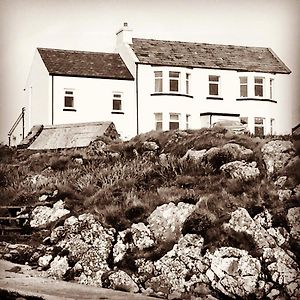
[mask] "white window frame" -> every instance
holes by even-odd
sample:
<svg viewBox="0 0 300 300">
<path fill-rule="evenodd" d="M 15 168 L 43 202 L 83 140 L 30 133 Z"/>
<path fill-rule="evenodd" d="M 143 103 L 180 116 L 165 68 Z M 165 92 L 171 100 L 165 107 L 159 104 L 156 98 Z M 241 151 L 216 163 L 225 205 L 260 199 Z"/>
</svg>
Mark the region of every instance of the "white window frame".
<svg viewBox="0 0 300 300">
<path fill-rule="evenodd" d="M 180 129 L 180 113 L 169 113 L 169 130 L 176 130 Z M 178 124 L 178 128 L 170 128 L 172 127 L 171 124 L 173 123 L 176 124 L 174 123 Z M 177 117 L 177 119 L 172 119 L 172 117 Z"/>
<path fill-rule="evenodd" d="M 163 113 L 159 112 L 158 113 L 154 113 L 155 125 L 155 130 L 158 131 L 163 131 Z"/>
<path fill-rule="evenodd" d="M 274 98 L 274 78 L 270 78 L 269 82 L 270 86 L 270 90 L 269 91 L 270 95 L 269 95 L 271 100 L 275 99 Z"/>
<path fill-rule="evenodd" d="M 265 126 L 265 118 L 261 117 L 254 117 L 254 132 L 256 135 L 256 128 L 262 128 L 263 132 L 262 136 L 264 136 L 266 134 L 265 129 L 266 129 Z M 255 122 L 259 119 L 263 120 L 262 121 L 262 124 Z"/>
<path fill-rule="evenodd" d="M 174 71 L 170 70 L 169 73 L 169 92 L 172 93 L 180 93 L 180 83 L 181 73 L 178 71 Z M 176 81 L 177 83 L 177 88 L 178 86 L 177 90 L 171 90 L 171 81 Z M 178 74 L 178 78 L 177 76 L 171 76 L 171 73 Z"/>
<path fill-rule="evenodd" d="M 270 134 L 273 135 L 275 134 L 275 118 L 270 118 Z"/>
<path fill-rule="evenodd" d="M 246 76 L 241 76 L 239 77 L 240 83 L 240 97 L 243 98 L 247 98 L 248 96 L 248 77 Z M 242 95 L 242 87 L 246 87 L 246 95 Z M 245 79 L 245 82 L 242 82 L 242 79 Z"/>
<path fill-rule="evenodd" d="M 185 119 L 186 117 L 186 130 L 190 129 L 190 121 L 191 115 L 190 114 L 186 114 Z"/>
<path fill-rule="evenodd" d="M 75 109 L 75 90 L 73 89 L 68 88 L 64 89 L 64 109 Z M 66 102 L 66 98 L 71 98 L 72 100 L 72 105 L 70 106 L 68 105 L 67 107 Z"/>
<path fill-rule="evenodd" d="M 209 92 L 209 96 L 214 97 L 219 97 L 221 93 L 220 92 L 220 76 L 218 75 L 214 75 L 210 74 L 208 77 L 209 86 L 208 84 Z M 211 85 L 216 85 L 217 87 L 217 94 L 211 94 Z M 212 76 L 213 77 L 217 78 L 217 80 L 212 80 Z"/>
<path fill-rule="evenodd" d="M 191 75 L 190 73 L 186 73 L 186 94 L 189 95 L 190 95 L 190 86 L 191 88 L 190 84 L 191 80 L 189 79 L 191 79 Z"/>
<path fill-rule="evenodd" d="M 123 112 L 123 93 L 121 92 L 113 92 L 112 95 L 112 111 L 115 112 Z M 120 109 L 118 109 L 114 108 L 115 105 L 115 101 L 120 101 Z"/>
<path fill-rule="evenodd" d="M 154 71 L 154 92 L 157 93 L 162 93 L 163 91 L 163 71 L 157 70 L 158 71 Z M 161 87 L 161 89 L 157 89 L 157 87 Z M 158 86 L 157 84 L 158 82 Z"/>
<path fill-rule="evenodd" d="M 255 76 L 254 79 L 254 96 L 258 98 L 263 98 L 265 94 L 265 78 L 260 76 Z M 261 86 L 262 88 L 262 95 L 256 95 L 256 89 L 257 85 L 258 87 Z M 260 80 L 261 78 L 262 82 L 263 83 L 256 83 L 256 79 Z"/>
</svg>

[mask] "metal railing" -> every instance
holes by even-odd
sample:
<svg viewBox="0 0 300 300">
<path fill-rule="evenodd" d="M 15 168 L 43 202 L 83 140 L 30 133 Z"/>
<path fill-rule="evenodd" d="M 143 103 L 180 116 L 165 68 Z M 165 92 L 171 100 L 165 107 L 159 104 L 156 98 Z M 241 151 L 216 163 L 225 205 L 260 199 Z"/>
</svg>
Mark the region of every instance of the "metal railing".
<svg viewBox="0 0 300 300">
<path fill-rule="evenodd" d="M 18 117 L 17 119 L 11 128 L 8 133 L 8 136 L 9 146 L 11 146 L 11 137 L 13 133 L 21 121 L 22 121 L 22 139 L 24 139 L 25 135 L 25 107 L 23 107 L 21 113 Z"/>
</svg>

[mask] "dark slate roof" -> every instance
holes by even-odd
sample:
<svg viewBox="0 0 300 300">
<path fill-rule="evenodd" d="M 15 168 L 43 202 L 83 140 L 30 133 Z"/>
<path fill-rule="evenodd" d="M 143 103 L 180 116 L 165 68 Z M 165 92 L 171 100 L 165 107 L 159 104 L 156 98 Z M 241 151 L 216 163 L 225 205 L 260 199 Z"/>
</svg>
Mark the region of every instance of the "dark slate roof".
<svg viewBox="0 0 300 300">
<path fill-rule="evenodd" d="M 225 69 L 243 71 L 250 71 L 276 73 L 292 73 L 289 69 L 276 55 L 270 48 L 226 45 L 199 43 L 145 39 L 140 39 L 134 38 L 131 46 L 140 62 L 145 64 L 189 67 L 219 69 Z"/>
<path fill-rule="evenodd" d="M 38 48 L 38 51 L 50 75 L 72 76 L 81 77 L 90 77 L 101 78 L 116 79 L 133 80 L 133 78 L 119 54 L 113 53 L 90 52 L 82 51 L 65 50 L 44 48 Z"/>
</svg>

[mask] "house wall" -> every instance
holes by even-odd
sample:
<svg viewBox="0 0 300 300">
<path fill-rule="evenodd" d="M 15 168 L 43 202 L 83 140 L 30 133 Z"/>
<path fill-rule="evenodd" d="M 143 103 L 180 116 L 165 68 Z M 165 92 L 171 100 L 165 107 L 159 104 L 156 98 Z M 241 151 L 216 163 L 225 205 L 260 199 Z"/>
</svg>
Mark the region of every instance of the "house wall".
<svg viewBox="0 0 300 300">
<path fill-rule="evenodd" d="M 231 114 L 240 114 L 241 117 L 248 117 L 248 126 L 251 132 L 254 132 L 254 118 L 259 117 L 264 119 L 265 134 L 271 133 L 270 120 L 274 118 L 276 127 L 278 115 L 278 104 L 273 101 L 263 100 L 270 98 L 270 87 L 268 85 L 270 78 L 274 79 L 273 86 L 273 99 L 277 100 L 278 90 L 277 92 L 276 78 L 273 74 L 248 72 L 240 72 L 228 70 L 217 70 L 209 69 L 173 67 L 163 67 L 138 64 L 138 81 L 139 125 L 139 132 L 146 132 L 155 129 L 155 113 L 163 113 L 163 130 L 169 130 L 169 117 L 170 113 L 179 113 L 179 129 L 186 129 L 186 115 L 190 115 L 189 120 L 189 128 L 198 129 L 196 128 L 206 127 L 219 120 L 230 119 L 237 119 L 237 117 L 232 117 Z M 180 91 L 177 93 L 170 93 L 169 88 L 169 71 L 173 71 L 180 72 Z M 209 75 L 214 75 L 219 76 L 219 95 L 215 97 L 209 97 Z M 265 77 L 264 93 L 263 97 L 259 98 L 254 96 L 254 77 Z M 240 76 L 248 76 L 248 97 L 241 100 L 243 101 L 236 101 L 240 98 Z M 154 71 L 163 71 L 163 93 L 155 93 L 155 82 Z M 190 94 L 186 95 L 185 83 L 187 73 L 190 74 Z M 201 113 L 209 113 L 225 114 L 222 116 L 213 116 L 211 119 L 207 116 L 200 117 Z M 273 127 L 273 133 L 281 133 Z"/>
<path fill-rule="evenodd" d="M 27 82 L 26 87 L 26 93 L 28 100 L 28 108 L 25 113 L 27 120 L 26 133 L 31 129 L 33 125 L 44 124 L 51 124 L 51 101 L 50 103 L 51 95 L 51 76 L 49 76 L 48 72 L 38 52 L 36 50 L 31 68 Z"/>
<path fill-rule="evenodd" d="M 124 139 L 132 137 L 136 134 L 136 121 L 135 98 L 135 94 L 134 81 L 92 78 L 54 76 L 54 95 L 53 99 L 54 103 L 54 124 L 66 124 L 84 122 L 109 121 L 113 121 L 118 131 Z M 64 107 L 64 102 L 65 90 L 72 90 L 74 97 L 74 109 L 69 109 Z M 113 111 L 113 93 L 122 93 L 122 109 L 118 114 Z"/>
</svg>

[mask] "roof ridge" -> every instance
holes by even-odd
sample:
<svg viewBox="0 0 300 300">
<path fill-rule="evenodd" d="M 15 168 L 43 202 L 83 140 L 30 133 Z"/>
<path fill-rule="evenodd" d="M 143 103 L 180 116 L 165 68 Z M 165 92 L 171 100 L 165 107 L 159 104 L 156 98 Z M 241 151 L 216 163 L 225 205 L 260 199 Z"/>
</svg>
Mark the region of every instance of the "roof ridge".
<svg viewBox="0 0 300 300">
<path fill-rule="evenodd" d="M 96 54 L 108 54 L 113 55 L 111 54 L 119 55 L 120 57 L 119 53 L 115 52 L 103 52 L 95 51 L 79 50 L 75 50 L 63 49 L 53 48 L 37 47 L 38 50 L 48 50 L 57 51 L 73 53 L 79 53 Z"/>
<path fill-rule="evenodd" d="M 151 41 L 168 42 L 172 42 L 184 44 L 194 44 L 205 45 L 218 46 L 222 46 L 239 47 L 255 49 L 269 49 L 268 47 L 258 46 L 246 46 L 242 45 L 224 44 L 216 43 L 198 42 L 185 41 L 173 40 L 156 39 L 150 38 L 152 39 L 142 38 L 133 38 L 133 40 L 140 40 Z"/>
</svg>

